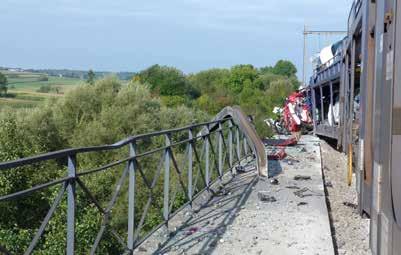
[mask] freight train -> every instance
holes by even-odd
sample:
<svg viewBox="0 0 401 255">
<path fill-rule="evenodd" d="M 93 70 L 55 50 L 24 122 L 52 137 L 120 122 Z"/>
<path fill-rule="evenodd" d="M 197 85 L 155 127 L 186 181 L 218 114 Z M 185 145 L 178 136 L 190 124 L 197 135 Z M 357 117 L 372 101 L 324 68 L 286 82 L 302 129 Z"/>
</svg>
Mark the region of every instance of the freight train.
<svg viewBox="0 0 401 255">
<path fill-rule="evenodd" d="M 370 247 L 373 254 L 382 255 L 401 255 L 401 62 L 401 0 L 357 0 L 353 3 L 348 20 L 348 34 L 344 39 L 323 50 L 316 63 L 308 88 L 312 102 L 313 128 L 315 134 L 333 139 L 337 143 L 337 147 L 348 155 L 349 181 L 351 181 L 352 173 L 355 172 L 358 195 L 358 206 L 360 214 L 370 217 Z"/>
</svg>

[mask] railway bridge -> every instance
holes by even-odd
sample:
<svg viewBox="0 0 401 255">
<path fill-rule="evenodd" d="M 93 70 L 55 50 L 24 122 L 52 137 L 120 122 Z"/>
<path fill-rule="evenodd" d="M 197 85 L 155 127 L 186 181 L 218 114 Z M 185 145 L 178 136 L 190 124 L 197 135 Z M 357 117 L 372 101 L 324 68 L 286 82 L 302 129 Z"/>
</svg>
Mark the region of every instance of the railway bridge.
<svg viewBox="0 0 401 255">
<path fill-rule="evenodd" d="M 49 162 L 53 161 L 60 170 L 60 176 L 43 183 L 35 183 L 31 188 L 1 195 L 0 203 L 16 203 L 20 200 L 47 189 L 52 189 L 54 194 L 41 222 L 26 247 L 19 247 L 27 254 L 35 253 L 35 249 L 43 248 L 53 219 L 61 214 L 65 219 L 65 225 L 59 231 L 65 233 L 65 246 L 61 253 L 74 254 L 86 251 L 90 254 L 110 253 L 111 247 L 119 254 L 273 254 L 334 254 L 334 250 L 322 176 L 319 138 L 305 135 L 298 144 L 286 149 L 286 160 L 268 160 L 268 156 L 277 154 L 279 139 L 261 141 L 252 124 L 238 107 L 226 107 L 211 122 L 195 124 L 185 127 L 134 136 L 112 145 L 69 149 L 12 161 L 0 163 L 0 171 L 46 171 Z M 110 178 L 116 178 L 112 194 L 95 194 L 86 180 L 95 180 L 98 174 L 109 174 Z M 80 224 L 83 208 L 90 208 L 94 211 L 96 235 L 83 239 L 84 228 Z M 82 169 L 79 162 L 90 162 L 93 154 L 116 155 L 115 160 L 103 162 L 94 162 L 92 168 Z M 1 240 L 0 251 L 5 254 L 12 254 L 6 240 Z"/>
</svg>

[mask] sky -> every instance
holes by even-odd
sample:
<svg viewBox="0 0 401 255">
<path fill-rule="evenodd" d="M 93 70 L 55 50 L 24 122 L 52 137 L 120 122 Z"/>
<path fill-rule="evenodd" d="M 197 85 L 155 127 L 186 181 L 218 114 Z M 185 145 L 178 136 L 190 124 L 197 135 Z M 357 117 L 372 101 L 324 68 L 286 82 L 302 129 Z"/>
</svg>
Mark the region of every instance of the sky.
<svg viewBox="0 0 401 255">
<path fill-rule="evenodd" d="M 138 71 L 155 64 L 174 66 L 188 73 L 215 67 L 228 67 L 238 64 L 251 64 L 257 67 L 272 65 L 279 59 L 286 59 L 295 63 L 301 74 L 302 66 L 303 38 L 302 33 L 305 23 L 309 29 L 345 30 L 349 10 L 353 0 L 184 0 L 13 0 L 1 0 L 0 11 L 0 66 L 30 68 L 62 68 L 86 70 L 90 69 L 106 71 Z M 310 53 L 330 42 L 331 38 L 311 38 L 308 42 Z"/>
</svg>

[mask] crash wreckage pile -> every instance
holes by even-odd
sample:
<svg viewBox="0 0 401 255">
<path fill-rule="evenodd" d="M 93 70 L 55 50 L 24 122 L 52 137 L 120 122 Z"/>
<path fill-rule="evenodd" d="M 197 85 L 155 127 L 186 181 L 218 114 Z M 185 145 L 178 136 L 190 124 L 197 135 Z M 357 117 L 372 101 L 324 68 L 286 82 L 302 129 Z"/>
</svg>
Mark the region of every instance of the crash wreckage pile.
<svg viewBox="0 0 401 255">
<path fill-rule="evenodd" d="M 265 120 L 265 123 L 272 128 L 277 134 L 281 134 L 286 135 L 291 133 L 298 140 L 299 140 L 301 132 L 311 130 L 313 122 L 312 117 L 312 113 L 311 102 L 310 97 L 306 91 L 302 90 L 294 92 L 287 97 L 283 107 L 275 107 L 273 111 L 275 115 L 275 119 L 270 118 Z"/>
</svg>

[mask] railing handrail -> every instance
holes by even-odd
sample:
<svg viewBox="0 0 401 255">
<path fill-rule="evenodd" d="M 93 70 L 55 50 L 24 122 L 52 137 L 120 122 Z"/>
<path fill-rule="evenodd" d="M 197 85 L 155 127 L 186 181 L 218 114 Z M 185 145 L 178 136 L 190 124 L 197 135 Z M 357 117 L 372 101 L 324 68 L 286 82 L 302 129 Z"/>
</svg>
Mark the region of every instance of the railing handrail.
<svg viewBox="0 0 401 255">
<path fill-rule="evenodd" d="M 352 5 L 349 13 L 348 20 L 348 29 L 350 29 L 351 17 L 353 22 L 359 13 L 362 4 L 362 0 L 355 0 Z"/>
<path fill-rule="evenodd" d="M 140 140 L 151 138 L 156 136 L 175 133 L 197 128 L 203 126 L 215 124 L 223 121 L 227 121 L 233 119 L 230 117 L 225 118 L 225 119 L 209 121 L 177 128 L 159 131 L 152 132 L 144 134 L 132 136 L 109 145 L 90 146 L 86 147 L 72 148 L 61 150 L 56 151 L 42 154 L 4 162 L 0 162 L 0 170 L 3 170 L 34 163 L 38 163 L 38 162 L 56 159 L 65 158 L 69 156 L 81 153 L 85 153 L 106 151 L 118 149 L 123 147 L 133 142 Z"/>
</svg>

